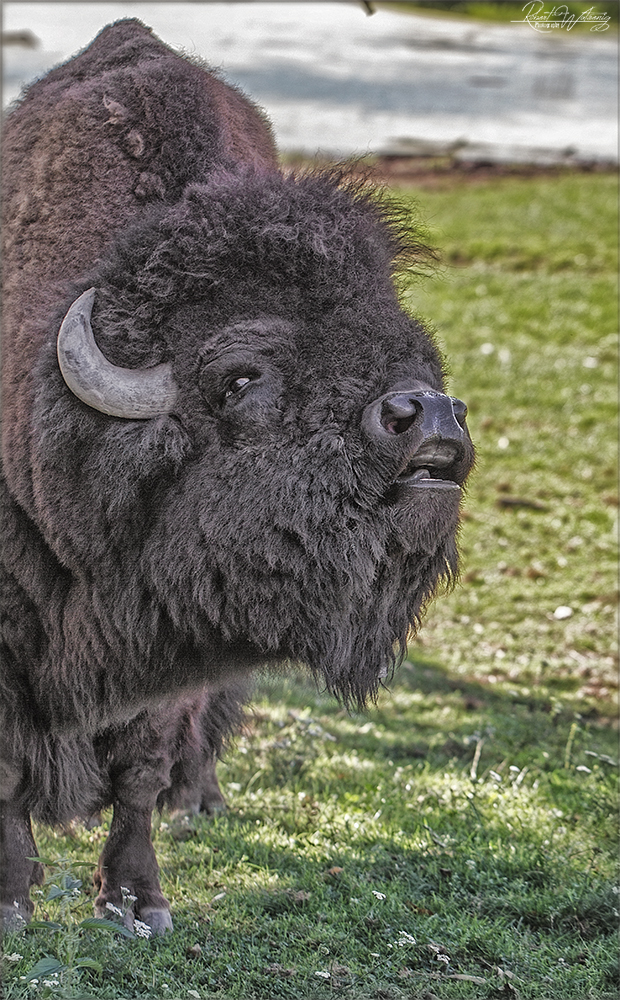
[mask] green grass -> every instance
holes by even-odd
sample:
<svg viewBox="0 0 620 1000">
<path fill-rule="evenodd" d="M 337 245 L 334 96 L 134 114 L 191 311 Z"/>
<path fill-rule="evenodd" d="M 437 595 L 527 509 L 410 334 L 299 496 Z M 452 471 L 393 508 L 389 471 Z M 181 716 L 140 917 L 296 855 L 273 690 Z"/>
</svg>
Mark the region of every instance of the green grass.
<svg viewBox="0 0 620 1000">
<path fill-rule="evenodd" d="M 611 1000 L 617 996 L 617 761 L 615 642 L 616 393 L 615 180 L 603 175 L 571 175 L 545 180 L 503 179 L 439 191 L 399 192 L 405 200 L 418 199 L 448 262 L 442 275 L 407 289 L 407 302 L 417 312 L 430 317 L 452 365 L 451 391 L 467 400 L 478 457 L 462 527 L 463 583 L 434 604 L 396 680 L 367 715 L 348 715 L 299 677 L 262 679 L 247 729 L 218 771 L 231 811 L 216 820 L 160 820 L 155 835 L 163 886 L 174 907 L 176 933 L 156 941 L 127 940 L 112 932 L 77 926 L 90 912 L 89 876 L 74 868 L 85 885 L 59 901 L 41 899 L 37 916 L 57 920 L 70 930 L 34 929 L 5 941 L 5 996 L 261 1000 L 345 996 L 361 1000 L 488 1000 Z M 37 831 L 41 854 L 95 863 L 108 827 L 69 833 Z M 57 987 L 22 980 L 46 953 L 66 965 Z M 568 617 L 553 615 L 559 607 L 571 608 Z"/>
<path fill-rule="evenodd" d="M 384 0 L 372 4 L 377 9 L 384 8 L 418 14 L 428 14 L 434 17 L 453 17 L 501 23 L 524 20 L 526 13 L 542 16 L 544 12 L 550 13 L 555 7 L 558 12 L 555 17 L 566 18 L 572 34 L 576 31 L 591 33 L 592 37 L 603 37 L 610 32 L 590 32 L 591 23 L 578 21 L 580 16 L 592 10 L 594 15 L 607 15 L 609 25 L 617 27 L 619 15 L 617 3 L 596 3 L 573 0 L 559 4 L 550 3 L 536 4 L 531 8 L 521 0 L 476 0 L 405 0 Z M 548 33 L 553 35 L 558 32 L 552 31 Z"/>
<path fill-rule="evenodd" d="M 470 430 L 478 451 L 478 466 L 471 485 L 462 535 L 464 586 L 434 609 L 415 649 L 440 655 L 442 664 L 459 673 L 471 670 L 523 684 L 547 684 L 552 695 L 595 711 L 600 698 L 616 687 L 615 611 L 617 604 L 617 307 L 616 178 L 570 175 L 549 180 L 512 180 L 424 193 L 424 209 L 449 262 L 442 279 L 413 288 L 408 302 L 432 320 L 452 365 L 451 391 L 468 401 Z M 571 617 L 557 620 L 553 614 L 559 606 L 571 607 Z"/>
</svg>

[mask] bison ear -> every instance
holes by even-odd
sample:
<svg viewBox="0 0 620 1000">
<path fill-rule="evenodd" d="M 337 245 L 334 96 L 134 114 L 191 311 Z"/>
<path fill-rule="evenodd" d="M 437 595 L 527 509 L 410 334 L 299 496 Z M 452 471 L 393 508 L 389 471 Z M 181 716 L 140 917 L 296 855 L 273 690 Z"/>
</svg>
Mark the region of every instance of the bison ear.
<svg viewBox="0 0 620 1000">
<path fill-rule="evenodd" d="M 149 369 L 128 369 L 116 366 L 106 359 L 96 344 L 90 320 L 96 290 L 92 288 L 83 293 L 71 306 L 62 322 L 57 339 L 57 353 L 59 366 L 65 382 L 74 395 L 91 407 L 107 415 L 132 419 L 148 419 L 170 412 L 175 402 L 177 391 L 170 364 L 166 363 Z"/>
</svg>

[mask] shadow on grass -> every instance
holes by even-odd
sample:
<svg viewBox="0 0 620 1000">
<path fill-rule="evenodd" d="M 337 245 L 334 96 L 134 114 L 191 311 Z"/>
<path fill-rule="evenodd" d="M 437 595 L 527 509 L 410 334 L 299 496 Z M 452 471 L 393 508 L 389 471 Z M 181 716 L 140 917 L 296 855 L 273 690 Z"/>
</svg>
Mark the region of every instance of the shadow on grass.
<svg viewBox="0 0 620 1000">
<path fill-rule="evenodd" d="M 358 834 L 348 844 L 344 829 L 342 843 L 310 855 L 301 837 L 298 847 L 267 845 L 256 837 L 256 822 L 266 821 L 262 811 L 252 809 L 217 820 L 216 824 L 196 820 L 196 837 L 206 838 L 217 855 L 227 850 L 228 879 L 234 881 L 235 863 L 252 869 L 254 886 L 245 879 L 235 892 L 235 900 L 213 906 L 217 915 L 234 914 L 234 922 L 249 934 L 265 926 L 264 916 L 276 921 L 289 916 L 305 928 L 311 945 L 327 939 L 329 927 L 346 921 L 348 937 L 372 951 L 396 937 L 394 927 L 406 927 L 423 941 L 442 933 L 442 924 L 466 941 L 468 921 L 476 922 L 476 942 L 462 948 L 483 955 L 487 961 L 502 965 L 503 933 L 573 935 L 576 940 L 590 941 L 615 933 L 615 887 L 546 853 L 527 851 L 486 853 L 474 837 L 460 842 L 448 836 L 445 846 L 434 843 L 407 848 L 387 830 Z M 191 916 L 202 922 L 205 908 L 190 906 Z M 173 879 L 178 876 L 178 866 L 168 860 L 164 865 Z M 285 919 L 279 931 L 270 924 L 270 933 L 289 933 L 290 925 Z M 211 909 L 205 918 L 208 925 L 218 925 Z M 270 827 L 279 823 L 272 815 L 268 821 Z M 351 939 L 342 950 L 352 951 Z M 340 951 L 332 945 L 331 952 L 337 957 Z M 284 822 L 284 831 L 290 833 L 290 825 Z"/>
<path fill-rule="evenodd" d="M 576 714 L 573 706 L 567 708 L 543 686 L 539 692 L 528 687 L 527 692 L 511 681 L 495 684 L 469 678 L 451 676 L 447 668 L 430 661 L 406 661 L 398 671 L 390 687 L 380 694 L 377 705 L 370 705 L 365 714 L 345 712 L 329 695 L 317 691 L 311 680 L 302 675 L 262 678 L 256 692 L 256 701 L 263 700 L 271 704 L 285 703 L 293 711 L 309 712 L 322 718 L 345 749 L 372 751 L 377 758 L 389 759 L 399 764 L 431 756 L 434 765 L 457 758 L 465 764 L 473 759 L 478 738 L 485 740 L 478 774 L 491 757 L 501 753 L 498 763 L 508 754 L 512 764 L 526 766 L 537 749 L 546 754 L 550 768 L 565 765 L 568 751 L 584 749 L 584 733 L 594 734 L 597 747 L 615 756 L 618 738 L 611 727 L 598 724 L 598 713 L 587 706 L 582 714 Z"/>
<path fill-rule="evenodd" d="M 517 850 L 527 850 L 546 835 L 537 835 L 532 827 L 541 822 L 571 830 L 572 853 L 591 852 L 596 843 L 604 854 L 617 843 L 616 812 L 617 732 L 562 708 L 543 691 L 525 694 L 510 684 L 493 685 L 450 676 L 447 670 L 431 662 L 405 663 L 392 686 L 365 715 L 349 715 L 313 688 L 304 677 L 271 680 L 256 692 L 271 705 L 289 706 L 288 717 L 270 732 L 269 715 L 257 719 L 248 746 L 252 748 L 263 772 L 254 785 L 286 787 L 298 795 L 307 791 L 321 801 L 341 796 L 346 785 L 350 794 L 341 801 L 361 804 L 373 796 L 378 782 L 393 790 L 410 782 L 404 796 L 412 799 L 406 828 L 416 824 L 415 796 L 436 801 L 431 825 L 467 841 L 473 830 L 487 842 L 514 836 Z M 519 793 L 527 789 L 531 798 L 519 814 Z M 316 729 L 306 723 L 318 721 L 319 735 L 311 736 Z M 563 864 L 566 857 L 551 851 Z M 499 800 L 491 802 L 495 786 Z"/>
</svg>

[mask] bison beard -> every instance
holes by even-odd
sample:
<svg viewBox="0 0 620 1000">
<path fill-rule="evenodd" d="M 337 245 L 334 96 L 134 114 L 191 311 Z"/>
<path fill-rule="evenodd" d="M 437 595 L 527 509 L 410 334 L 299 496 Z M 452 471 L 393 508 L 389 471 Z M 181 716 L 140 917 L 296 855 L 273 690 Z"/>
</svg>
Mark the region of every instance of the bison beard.
<svg viewBox="0 0 620 1000">
<path fill-rule="evenodd" d="M 424 250 L 375 194 L 336 173 L 284 177 L 278 169 L 268 126 L 256 108 L 206 70 L 174 55 L 136 20 L 107 27 L 83 53 L 32 87 L 8 118 L 5 141 L 3 595 L 2 819 L 5 857 L 1 904 L 7 922 L 30 917 L 29 885 L 41 878 L 29 817 L 56 824 L 114 805 L 112 827 L 98 867 L 96 913 L 120 901 L 121 884 L 137 896 L 136 913 L 158 932 L 172 927 L 148 831 L 154 806 L 204 803 L 204 782 L 225 737 L 238 726 L 249 674 L 263 665 L 303 664 L 345 703 L 364 704 L 391 671 L 440 580 L 454 576 L 460 493 L 473 461 L 463 403 L 445 395 L 441 359 L 428 333 L 401 309 L 392 276 L 396 264 L 417 258 Z"/>
</svg>

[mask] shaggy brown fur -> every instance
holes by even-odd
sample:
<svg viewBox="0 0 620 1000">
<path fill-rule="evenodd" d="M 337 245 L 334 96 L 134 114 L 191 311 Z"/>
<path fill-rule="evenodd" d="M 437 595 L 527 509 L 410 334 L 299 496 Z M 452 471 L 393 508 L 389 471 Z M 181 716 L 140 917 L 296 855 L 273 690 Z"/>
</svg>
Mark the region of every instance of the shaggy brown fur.
<svg viewBox="0 0 620 1000">
<path fill-rule="evenodd" d="M 421 248 L 368 192 L 331 174 L 285 178 L 277 169 L 269 127 L 256 107 L 203 68 L 174 55 L 137 21 L 122 21 L 104 30 L 83 53 L 32 86 L 8 118 L 5 134 L 5 249 L 3 485 L 3 641 L 2 810 L 8 873 L 1 892 L 5 915 L 29 917 L 28 884 L 40 878 L 28 815 L 54 824 L 114 804 L 113 826 L 99 866 L 97 912 L 120 902 L 120 884 L 137 896 L 136 912 L 158 932 L 172 927 L 149 837 L 151 809 L 191 798 L 227 733 L 238 725 L 245 678 L 257 666 L 300 661 L 345 702 L 365 703 L 389 673 L 439 581 L 454 574 L 460 490 L 472 463 L 472 447 L 443 392 L 442 362 L 429 335 L 401 309 L 392 278 L 396 260 Z M 147 421 L 112 417 L 76 399 L 62 378 L 56 356 L 56 333 L 71 302 L 91 285 L 96 291 L 92 321 L 99 347 L 111 362 L 129 369 L 169 362 L 178 390 L 173 409 Z M 421 393 L 448 412 L 456 430 L 438 489 L 416 488 L 407 471 L 423 440 L 418 402 L 402 422 L 384 417 L 402 392 Z"/>
</svg>

